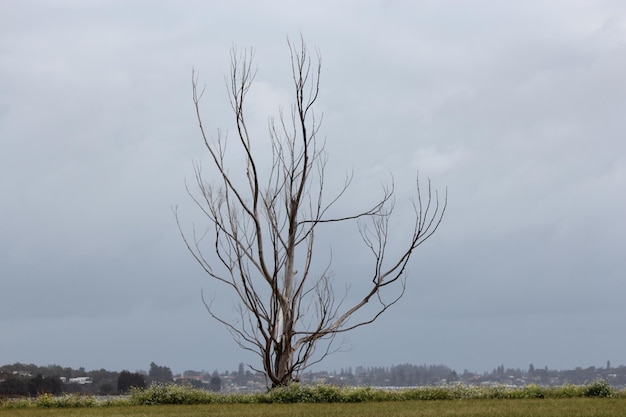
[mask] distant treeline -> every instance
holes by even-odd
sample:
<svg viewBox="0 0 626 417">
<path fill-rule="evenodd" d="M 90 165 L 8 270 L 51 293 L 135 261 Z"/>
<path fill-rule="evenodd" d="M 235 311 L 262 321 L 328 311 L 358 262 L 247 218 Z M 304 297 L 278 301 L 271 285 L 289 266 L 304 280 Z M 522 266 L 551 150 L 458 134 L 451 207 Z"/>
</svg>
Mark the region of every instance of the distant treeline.
<svg viewBox="0 0 626 417">
<path fill-rule="evenodd" d="M 339 381 L 343 384 L 358 386 L 366 385 L 375 386 L 409 387 L 431 385 L 442 385 L 454 383 L 461 383 L 467 385 L 493 385 L 524 386 L 530 384 L 534 384 L 542 386 L 561 386 L 567 384 L 586 385 L 598 380 L 604 380 L 616 387 L 626 388 L 626 366 L 612 367 L 608 361 L 606 367 L 580 367 L 570 370 L 551 370 L 547 368 L 537 368 L 531 363 L 527 369 L 513 368 L 507 368 L 503 365 L 494 368 L 492 372 L 476 373 L 465 370 L 460 374 L 444 365 L 418 365 L 404 364 L 387 367 L 357 367 L 354 371 L 350 368 L 342 370 L 338 373 L 327 374 L 327 378 L 334 382 Z"/>
<path fill-rule="evenodd" d="M 57 365 L 41 366 L 17 363 L 0 367 L 0 397 L 35 396 L 45 393 L 56 395 L 64 393 L 74 393 L 104 395 L 126 394 L 131 387 L 146 387 L 155 382 L 174 383 L 215 391 L 253 391 L 261 389 L 265 383 L 263 375 L 245 370 L 244 364 L 240 363 L 237 371 L 211 372 L 187 370 L 181 375 L 174 375 L 169 367 L 157 365 L 152 361 L 148 371 L 108 371 L 104 369 L 87 371 L 83 368 L 74 369 Z M 475 373 L 464 370 L 461 374 L 444 365 L 421 365 L 403 364 L 386 367 L 359 367 L 330 372 L 307 372 L 301 379 L 302 383 L 323 383 L 342 386 L 410 387 L 421 386 L 438 386 L 459 383 L 467 385 L 495 385 L 522 386 L 533 384 L 544 386 L 561 386 L 566 384 L 585 385 L 601 379 L 618 388 L 626 388 L 626 366 L 612 367 L 608 361 L 606 367 L 576 368 L 572 370 L 550 370 L 546 368 L 535 368 L 532 364 L 526 369 L 498 367 L 491 372 Z"/>
<path fill-rule="evenodd" d="M 174 378 L 169 367 L 157 365 L 152 361 L 149 372 L 140 371 L 132 372 L 125 370 L 120 372 L 108 371 L 104 369 L 87 371 L 83 368 L 74 369 L 57 365 L 41 366 L 17 363 L 0 367 L 0 397 L 38 396 L 45 393 L 55 395 L 66 393 L 73 393 L 103 395 L 113 395 L 126 393 L 133 387 L 143 388 L 155 382 L 174 383 Z M 196 387 L 219 390 L 219 380 L 205 386 L 198 380 L 187 381 L 183 378 L 179 378 L 178 382 L 187 383 Z"/>
</svg>

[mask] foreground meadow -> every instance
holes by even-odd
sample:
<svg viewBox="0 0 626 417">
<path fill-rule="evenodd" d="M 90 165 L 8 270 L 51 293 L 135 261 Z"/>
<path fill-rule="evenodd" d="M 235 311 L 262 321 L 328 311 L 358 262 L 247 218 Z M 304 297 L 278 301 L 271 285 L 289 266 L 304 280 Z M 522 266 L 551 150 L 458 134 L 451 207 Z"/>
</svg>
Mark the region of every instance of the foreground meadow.
<svg viewBox="0 0 626 417">
<path fill-rule="evenodd" d="M 620 417 L 626 415 L 626 398 L 567 398 L 565 399 L 497 399 L 382 402 L 350 403 L 249 404 L 164 405 L 52 409 L 38 408 L 16 409 L 0 409 L 0 417 L 79 417 L 203 417 L 207 416 L 244 417 L 368 417 L 393 416 L 404 417 L 441 416 L 452 417 L 537 417 Z"/>
</svg>

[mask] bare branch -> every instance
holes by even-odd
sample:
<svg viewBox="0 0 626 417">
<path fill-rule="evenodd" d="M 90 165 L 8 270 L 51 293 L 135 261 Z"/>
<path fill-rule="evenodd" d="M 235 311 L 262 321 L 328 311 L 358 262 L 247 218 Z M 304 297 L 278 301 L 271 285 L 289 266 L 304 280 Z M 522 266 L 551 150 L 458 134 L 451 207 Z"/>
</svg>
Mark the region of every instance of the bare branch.
<svg viewBox="0 0 626 417">
<path fill-rule="evenodd" d="M 322 360 L 337 350 L 333 345 L 338 335 L 373 322 L 401 299 L 405 292 L 407 279 L 406 268 L 415 249 L 434 234 L 440 225 L 447 206 L 447 190 L 442 202 L 437 192 L 432 193 L 430 179 L 426 189 L 422 191 L 418 176 L 415 198 L 412 202 L 414 217 L 413 228 L 399 253 L 391 253 L 389 227 L 395 204 L 395 187 L 392 175 L 390 185 L 383 185 L 380 198 L 364 209 L 337 216 L 330 216 L 331 209 L 346 195 L 353 181 L 354 172 L 347 173 L 339 191 L 329 197 L 325 190 L 325 173 L 328 160 L 324 140 L 318 139 L 322 118 L 315 115 L 314 108 L 320 93 L 321 57 L 317 50 L 313 60 L 301 37 L 299 44 L 287 42 L 291 60 L 293 103 L 288 111 L 279 110 L 277 119 L 270 117 L 268 123 L 268 142 L 259 146 L 246 121 L 246 103 L 257 72 L 253 69 L 254 49 L 232 49 L 230 56 L 230 72 L 225 78 L 235 126 L 233 138 L 219 129 L 214 139 L 209 138 L 202 123 L 200 103 L 206 89 L 198 86 L 198 72 L 192 71 L 192 99 L 201 136 L 209 157 L 212 182 L 208 183 L 200 163 L 194 163 L 195 191 L 184 184 L 192 200 L 208 221 L 208 227 L 185 232 L 175 207 L 173 212 L 185 246 L 210 278 L 221 284 L 235 296 L 237 319 L 231 319 L 214 311 L 211 301 L 201 298 L 211 317 L 224 325 L 239 346 L 258 355 L 268 382 L 272 387 L 290 384 L 309 366 Z M 322 272 L 314 273 L 315 237 L 326 228 L 349 222 L 356 222 L 361 239 L 371 258 L 372 268 L 369 276 L 357 277 L 368 284 L 367 290 L 352 305 L 347 305 L 350 286 L 340 298 L 333 288 L 332 254 Z M 236 147 L 243 156 L 243 162 L 234 174 L 228 171 L 227 145 Z M 264 156 L 271 157 L 271 165 L 267 164 Z"/>
</svg>

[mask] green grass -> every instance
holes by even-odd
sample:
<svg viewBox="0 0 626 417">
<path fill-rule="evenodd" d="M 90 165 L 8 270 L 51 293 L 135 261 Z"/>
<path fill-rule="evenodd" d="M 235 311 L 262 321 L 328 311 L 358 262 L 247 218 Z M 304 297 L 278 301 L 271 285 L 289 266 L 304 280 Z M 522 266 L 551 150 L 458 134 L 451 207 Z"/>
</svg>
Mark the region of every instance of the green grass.
<svg viewBox="0 0 626 417">
<path fill-rule="evenodd" d="M 285 404 L 216 404 L 194 405 L 170 405 L 76 408 L 50 408 L 0 409 L 0 417 L 74 417 L 214 417 L 222 416 L 227 417 L 348 417 L 420 417 L 424 416 L 469 417 L 622 417 L 626 410 L 626 398 L 565 398 L 563 399 L 525 399 L 503 400 L 494 399 L 441 401 L 396 401 L 353 403 L 307 403 Z"/>
</svg>

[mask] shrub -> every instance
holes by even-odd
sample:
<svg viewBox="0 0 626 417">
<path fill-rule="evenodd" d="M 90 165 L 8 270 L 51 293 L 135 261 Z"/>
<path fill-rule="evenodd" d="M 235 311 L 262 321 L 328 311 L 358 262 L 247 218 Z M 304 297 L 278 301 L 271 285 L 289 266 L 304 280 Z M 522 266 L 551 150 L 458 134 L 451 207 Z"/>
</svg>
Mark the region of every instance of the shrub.
<svg viewBox="0 0 626 417">
<path fill-rule="evenodd" d="M 274 403 L 292 403 L 315 402 L 315 397 L 312 393 L 310 387 L 302 386 L 297 383 L 295 383 L 285 387 L 278 387 L 268 392 L 263 397 L 262 395 L 263 402 Z"/>
<path fill-rule="evenodd" d="M 402 392 L 399 400 L 448 400 L 453 398 L 453 393 L 451 389 L 446 387 L 422 387 L 420 388 L 410 389 Z"/>
<path fill-rule="evenodd" d="M 35 405 L 40 408 L 51 408 L 56 406 L 55 396 L 46 393 L 39 396 L 35 399 Z"/>
<path fill-rule="evenodd" d="M 360 387 L 358 388 L 347 388 L 343 390 L 343 401 L 351 403 L 357 403 L 369 401 L 372 401 L 374 397 L 374 391 L 369 387 Z"/>
<path fill-rule="evenodd" d="M 27 398 L 18 398 L 14 399 L 3 399 L 5 400 L 0 399 L 0 408 L 17 409 L 28 408 L 32 406 L 32 402 Z"/>
<path fill-rule="evenodd" d="M 144 389 L 138 388 L 131 389 L 127 402 L 133 405 L 155 405 L 178 404 L 202 404 L 219 403 L 224 404 L 228 403 L 233 404 L 237 404 L 267 402 L 273 402 L 272 392 L 267 393 L 245 394 L 222 394 L 186 385 L 179 385 L 172 383 L 156 383 Z M 290 389 L 295 391 L 295 387 Z M 280 393 L 276 395 L 280 398 Z"/>
<path fill-rule="evenodd" d="M 546 391 L 545 388 L 539 387 L 538 385 L 534 384 L 529 384 L 531 385 L 524 386 L 522 389 L 522 398 L 532 399 L 541 398 L 545 398 Z"/>
<path fill-rule="evenodd" d="M 496 386 L 490 387 L 487 391 L 486 397 L 494 399 L 506 399 L 510 398 L 515 395 L 510 388 L 508 388 L 502 385 L 498 385 Z"/>
<path fill-rule="evenodd" d="M 401 392 L 393 392 L 385 390 L 373 389 L 369 387 L 355 387 L 341 388 L 336 386 L 321 384 L 310 386 L 297 384 L 293 384 L 287 387 L 282 387 L 276 388 L 263 394 L 259 394 L 256 398 L 257 402 L 264 403 L 335 403 L 339 402 L 348 403 L 355 403 L 371 401 L 393 401 L 401 399 Z"/>
<path fill-rule="evenodd" d="M 167 383 L 168 384 L 156 383 L 145 389 L 132 387 L 129 396 L 130 404 L 141 405 L 149 405 L 184 404 L 206 404 L 216 402 L 216 395 L 201 389 Z"/>
<path fill-rule="evenodd" d="M 61 408 L 69 408 L 90 407 L 94 407 L 97 403 L 94 397 L 76 394 L 71 394 L 60 397 L 56 397 L 54 406 Z"/>
<path fill-rule="evenodd" d="M 615 391 L 606 380 L 596 380 L 584 388 L 583 394 L 585 397 L 608 398 L 613 397 L 617 394 Z"/>
<path fill-rule="evenodd" d="M 342 391 L 339 387 L 323 384 L 319 384 L 314 387 L 312 392 L 315 402 L 333 403 L 336 402 L 343 402 L 343 395 Z"/>
<path fill-rule="evenodd" d="M 583 396 L 583 388 L 572 384 L 567 384 L 560 387 L 554 387 L 550 389 L 550 393 L 551 393 L 550 397 L 555 398 L 575 398 Z"/>
<path fill-rule="evenodd" d="M 460 384 L 454 386 L 451 390 L 451 399 L 477 399 L 488 398 L 487 392 L 483 387 L 469 386 Z"/>
</svg>

